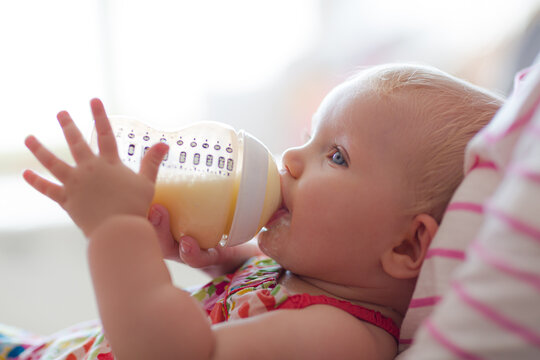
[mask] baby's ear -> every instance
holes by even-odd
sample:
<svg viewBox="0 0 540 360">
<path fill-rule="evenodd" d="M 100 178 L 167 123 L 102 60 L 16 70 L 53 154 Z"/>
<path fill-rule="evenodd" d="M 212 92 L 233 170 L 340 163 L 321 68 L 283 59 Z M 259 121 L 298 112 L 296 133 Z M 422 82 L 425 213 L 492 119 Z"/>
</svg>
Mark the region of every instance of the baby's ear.
<svg viewBox="0 0 540 360">
<path fill-rule="evenodd" d="M 429 215 L 425 214 L 419 214 L 413 219 L 405 236 L 399 243 L 394 244 L 382 255 L 381 260 L 384 271 L 389 275 L 397 279 L 411 279 L 418 276 L 421 266 L 424 260 L 429 246 L 438 229 L 438 225 L 435 219 Z"/>
</svg>

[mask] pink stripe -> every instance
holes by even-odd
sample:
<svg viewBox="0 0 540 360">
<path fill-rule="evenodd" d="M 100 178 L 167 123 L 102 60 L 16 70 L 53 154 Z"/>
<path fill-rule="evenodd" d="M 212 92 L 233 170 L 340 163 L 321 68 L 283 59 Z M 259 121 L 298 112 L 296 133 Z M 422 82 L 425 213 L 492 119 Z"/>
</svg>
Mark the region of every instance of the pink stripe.
<svg viewBox="0 0 540 360">
<path fill-rule="evenodd" d="M 435 256 L 440 257 L 450 258 L 460 260 L 464 260 L 466 256 L 464 251 L 460 250 L 451 249 L 439 248 L 431 248 L 433 249 L 429 249 L 427 253 L 425 258 L 427 259 Z"/>
<path fill-rule="evenodd" d="M 488 212 L 498 218 L 498 219 L 503 221 L 509 226 L 516 231 L 532 238 L 537 241 L 540 241 L 540 229 L 536 228 L 521 221 L 512 216 L 507 214 L 500 210 L 496 209 L 490 206 L 487 210 Z"/>
<path fill-rule="evenodd" d="M 429 319 L 424 322 L 424 325 L 431 336 L 436 340 L 448 350 L 455 355 L 457 355 L 460 359 L 475 360 L 481 360 L 481 358 L 464 350 L 459 347 L 454 343 L 447 339 L 435 326 Z"/>
<path fill-rule="evenodd" d="M 498 169 L 497 165 L 493 162 L 483 161 L 485 162 L 479 162 L 473 165 L 473 166 L 470 170 L 481 168 L 484 168 L 496 170 Z"/>
<path fill-rule="evenodd" d="M 483 213 L 483 206 L 484 205 L 470 202 L 454 202 L 449 204 L 446 210 L 446 211 L 450 211 L 463 210 L 478 213 Z"/>
<path fill-rule="evenodd" d="M 485 132 L 484 135 L 486 141 L 493 143 L 498 141 L 502 139 L 514 131 L 518 129 L 529 122 L 536 110 L 536 109 L 540 103 L 540 97 L 535 100 L 533 105 L 520 117 L 515 120 L 506 130 L 501 133 L 497 134 L 490 134 L 489 132 Z"/>
<path fill-rule="evenodd" d="M 440 300 L 442 296 L 431 296 L 433 297 L 416 298 L 411 300 L 410 305 L 409 303 L 409 308 L 416 308 L 420 307 L 433 306 L 437 304 Z"/>
<path fill-rule="evenodd" d="M 518 269 L 502 260 L 494 256 L 483 246 L 477 241 L 474 241 L 471 246 L 471 247 L 480 258 L 486 263 L 497 269 L 502 272 L 519 280 L 527 283 L 540 290 L 540 277 L 536 274 L 528 272 Z"/>
<path fill-rule="evenodd" d="M 498 170 L 498 166 L 493 162 L 489 161 L 481 161 L 479 157 L 480 156 L 476 156 L 473 165 L 467 170 L 466 174 L 468 175 L 473 170 L 482 168 L 487 169 Z"/>
<path fill-rule="evenodd" d="M 517 72 L 515 76 L 514 77 L 514 82 L 513 87 L 514 85 L 513 93 L 517 93 L 522 87 L 523 81 L 532 68 L 532 66 L 530 66 Z"/>
<path fill-rule="evenodd" d="M 479 301 L 471 297 L 458 282 L 453 282 L 452 287 L 459 296 L 463 302 L 501 327 L 514 334 L 521 337 L 526 341 L 535 346 L 540 347 L 540 335 L 524 327 L 504 316 L 490 307 Z"/>
<path fill-rule="evenodd" d="M 540 173 L 535 172 L 525 168 L 517 166 L 513 166 L 513 167 L 509 169 L 510 172 L 517 175 L 522 177 L 532 182 L 540 184 Z"/>
</svg>

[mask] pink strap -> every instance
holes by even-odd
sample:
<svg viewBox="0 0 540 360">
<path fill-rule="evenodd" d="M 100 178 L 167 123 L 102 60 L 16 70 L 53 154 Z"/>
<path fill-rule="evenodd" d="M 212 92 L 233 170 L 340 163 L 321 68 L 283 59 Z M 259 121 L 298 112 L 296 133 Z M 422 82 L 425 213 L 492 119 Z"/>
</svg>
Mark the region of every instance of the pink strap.
<svg viewBox="0 0 540 360">
<path fill-rule="evenodd" d="M 384 316 L 379 312 L 374 310 L 368 309 L 362 306 L 353 304 L 347 301 L 340 300 L 323 295 L 315 296 L 304 293 L 302 294 L 296 294 L 288 297 L 283 303 L 278 306 L 278 309 L 301 309 L 312 305 L 321 304 L 333 306 L 343 310 L 349 313 L 359 319 L 379 327 L 386 331 L 393 336 L 397 343 L 399 336 L 400 330 L 393 320 Z"/>
</svg>

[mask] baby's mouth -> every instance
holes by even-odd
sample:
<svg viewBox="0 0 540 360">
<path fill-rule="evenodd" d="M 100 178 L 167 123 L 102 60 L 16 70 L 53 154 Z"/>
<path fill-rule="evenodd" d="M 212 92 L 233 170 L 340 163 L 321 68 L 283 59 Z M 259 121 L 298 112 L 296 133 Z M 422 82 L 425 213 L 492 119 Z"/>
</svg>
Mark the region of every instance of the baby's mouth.
<svg viewBox="0 0 540 360">
<path fill-rule="evenodd" d="M 274 212 L 274 213 L 265 225 L 266 226 L 263 227 L 268 228 L 279 221 L 281 221 L 279 220 L 288 214 L 289 214 L 289 210 L 283 205 L 283 206 Z"/>
<path fill-rule="evenodd" d="M 271 226 L 277 223 L 282 223 L 286 216 L 290 214 L 289 208 L 287 206 L 285 197 L 284 188 L 283 176 L 287 174 L 289 171 L 285 166 L 279 169 L 280 174 L 280 178 L 281 194 L 282 195 L 280 207 L 276 210 L 264 226 L 267 230 Z"/>
</svg>

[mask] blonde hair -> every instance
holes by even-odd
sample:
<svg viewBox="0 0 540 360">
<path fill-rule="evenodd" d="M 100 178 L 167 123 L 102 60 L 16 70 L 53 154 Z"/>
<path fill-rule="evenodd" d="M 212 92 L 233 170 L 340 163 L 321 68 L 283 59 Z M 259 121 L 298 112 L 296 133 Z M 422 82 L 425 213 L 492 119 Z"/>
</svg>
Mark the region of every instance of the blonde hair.
<svg viewBox="0 0 540 360">
<path fill-rule="evenodd" d="M 376 96 L 388 101 L 397 117 L 408 116 L 415 120 L 405 124 L 405 134 L 413 136 L 407 140 L 414 143 L 415 152 L 403 165 L 405 175 L 403 180 L 410 183 L 414 190 L 414 200 L 408 212 L 412 215 L 423 213 L 428 213 L 440 222 L 451 197 L 464 177 L 463 164 L 466 145 L 475 134 L 490 121 L 503 103 L 502 98 L 483 89 L 432 67 L 406 64 L 387 64 L 366 69 L 357 74 Z"/>
</svg>

